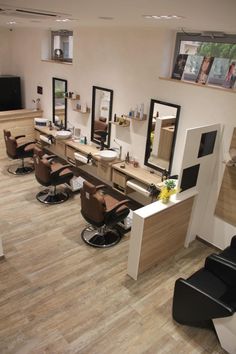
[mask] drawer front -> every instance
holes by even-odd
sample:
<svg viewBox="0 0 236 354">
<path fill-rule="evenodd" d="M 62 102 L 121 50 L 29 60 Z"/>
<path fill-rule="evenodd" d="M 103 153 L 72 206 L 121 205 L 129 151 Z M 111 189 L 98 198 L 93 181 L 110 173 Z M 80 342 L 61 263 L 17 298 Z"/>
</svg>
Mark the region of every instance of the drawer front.
<svg viewBox="0 0 236 354">
<path fill-rule="evenodd" d="M 111 166 L 107 165 L 109 164 L 104 164 L 100 162 L 98 162 L 98 167 L 97 172 L 99 177 L 106 180 L 111 181 Z"/>
<path fill-rule="evenodd" d="M 40 140 L 40 132 L 35 130 L 35 139 L 38 143 Z"/>
<path fill-rule="evenodd" d="M 76 151 L 76 150 L 68 146 L 66 146 L 66 157 L 68 160 L 69 161 L 73 161 L 75 164 L 75 159 L 74 154 Z"/>
<path fill-rule="evenodd" d="M 52 144 L 47 146 L 48 149 L 52 152 L 60 157 L 65 158 L 65 144 L 62 142 L 54 141 L 56 142 Z"/>
<path fill-rule="evenodd" d="M 126 187 L 127 176 L 113 169 L 112 177 L 112 181 L 115 185 L 116 184 L 121 187 L 124 188 Z"/>
</svg>

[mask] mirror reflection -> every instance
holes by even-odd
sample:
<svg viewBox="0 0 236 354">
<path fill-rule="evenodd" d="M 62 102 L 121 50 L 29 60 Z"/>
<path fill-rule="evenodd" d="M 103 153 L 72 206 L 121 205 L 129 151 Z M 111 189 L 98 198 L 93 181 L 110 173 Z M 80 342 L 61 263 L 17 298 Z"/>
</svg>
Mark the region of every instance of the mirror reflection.
<svg viewBox="0 0 236 354">
<path fill-rule="evenodd" d="M 147 139 L 146 146 L 145 161 L 145 165 L 162 172 L 165 170 L 171 173 L 171 169 L 178 124 L 180 110 L 180 106 L 174 104 L 151 99 L 149 121 Z"/>
<path fill-rule="evenodd" d="M 67 101 L 65 97 L 65 95 L 67 91 L 67 80 L 65 80 L 57 78 L 53 78 L 53 90 L 52 94 L 53 100 L 53 123 L 57 126 L 63 129 L 67 129 Z"/>
<path fill-rule="evenodd" d="M 92 101 L 92 112 L 91 135 L 91 141 L 92 141 L 100 145 L 102 150 L 105 147 L 109 147 L 110 143 L 110 126 L 109 121 L 111 121 L 112 117 L 113 90 L 108 89 L 96 86 L 93 86 Z"/>
</svg>

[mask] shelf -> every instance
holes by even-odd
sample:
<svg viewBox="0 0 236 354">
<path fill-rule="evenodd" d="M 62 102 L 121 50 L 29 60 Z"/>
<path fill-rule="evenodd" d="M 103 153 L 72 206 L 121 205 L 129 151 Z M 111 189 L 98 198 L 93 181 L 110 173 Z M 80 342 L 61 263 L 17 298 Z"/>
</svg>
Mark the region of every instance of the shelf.
<svg viewBox="0 0 236 354">
<path fill-rule="evenodd" d="M 130 120 L 126 120 L 126 122 L 122 124 L 119 124 L 119 122 L 109 121 L 109 123 L 120 127 L 126 127 L 130 126 Z"/>
<path fill-rule="evenodd" d="M 76 98 L 65 97 L 65 99 L 72 101 L 80 100 L 80 95 L 76 95 Z"/>
<path fill-rule="evenodd" d="M 129 116 L 125 116 L 125 118 L 130 120 L 130 121 L 134 120 L 141 121 L 145 121 L 147 119 L 147 115 L 145 114 L 144 114 L 142 119 L 140 119 L 140 117 Z"/>
<path fill-rule="evenodd" d="M 89 114 L 90 113 L 90 109 L 88 107 L 86 112 L 82 111 L 79 109 L 74 109 L 72 110 L 80 113 L 83 114 Z"/>
<path fill-rule="evenodd" d="M 236 93 L 236 89 L 230 89 L 222 87 L 211 85 L 206 84 L 206 85 L 201 84 L 193 82 L 183 80 L 179 80 L 165 77 L 159 77 L 160 81 L 161 80 L 169 81 L 177 83 L 190 85 L 194 86 L 199 87 L 210 89 L 213 89 L 222 91 L 227 92 Z"/>
<path fill-rule="evenodd" d="M 73 63 L 71 62 L 67 62 L 58 60 L 46 59 L 41 59 L 42 62 L 47 62 L 61 64 L 68 65 L 72 65 Z"/>
</svg>

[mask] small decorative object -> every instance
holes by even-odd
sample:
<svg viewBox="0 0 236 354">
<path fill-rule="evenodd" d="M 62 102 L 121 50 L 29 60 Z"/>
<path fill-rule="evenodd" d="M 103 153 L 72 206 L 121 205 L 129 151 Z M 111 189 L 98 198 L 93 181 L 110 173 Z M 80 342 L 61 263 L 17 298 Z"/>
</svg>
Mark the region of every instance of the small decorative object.
<svg viewBox="0 0 236 354">
<path fill-rule="evenodd" d="M 34 110 L 40 110 L 40 98 L 36 98 L 38 99 L 33 99 L 32 101 L 34 104 L 35 105 Z"/>
<path fill-rule="evenodd" d="M 58 48 L 56 49 L 54 49 L 54 59 L 58 60 L 56 59 L 62 59 L 63 57 L 63 53 L 62 49 Z"/>
<path fill-rule="evenodd" d="M 157 198 L 159 194 L 159 189 L 155 186 L 156 185 L 152 183 L 148 186 L 147 191 L 149 192 L 149 196 L 152 198 L 152 202 Z"/>
<path fill-rule="evenodd" d="M 161 190 L 161 191 L 159 195 L 159 200 L 163 201 L 161 202 L 164 203 L 168 203 L 171 195 L 177 193 L 177 189 L 175 188 L 176 186 L 176 182 L 172 179 L 167 179 L 166 181 L 165 179 L 164 185 Z"/>
</svg>

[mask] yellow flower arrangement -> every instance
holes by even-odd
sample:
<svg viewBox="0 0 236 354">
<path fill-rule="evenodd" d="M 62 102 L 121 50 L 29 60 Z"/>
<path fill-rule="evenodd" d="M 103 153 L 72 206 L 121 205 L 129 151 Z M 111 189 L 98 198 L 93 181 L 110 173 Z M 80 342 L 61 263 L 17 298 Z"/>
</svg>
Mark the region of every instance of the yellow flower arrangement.
<svg viewBox="0 0 236 354">
<path fill-rule="evenodd" d="M 170 179 L 171 180 L 167 180 L 163 183 L 166 184 L 163 186 L 159 195 L 158 198 L 160 200 L 164 203 L 167 203 L 169 200 L 171 195 L 177 193 L 177 189 L 175 187 L 176 185 L 174 180 Z"/>
</svg>

